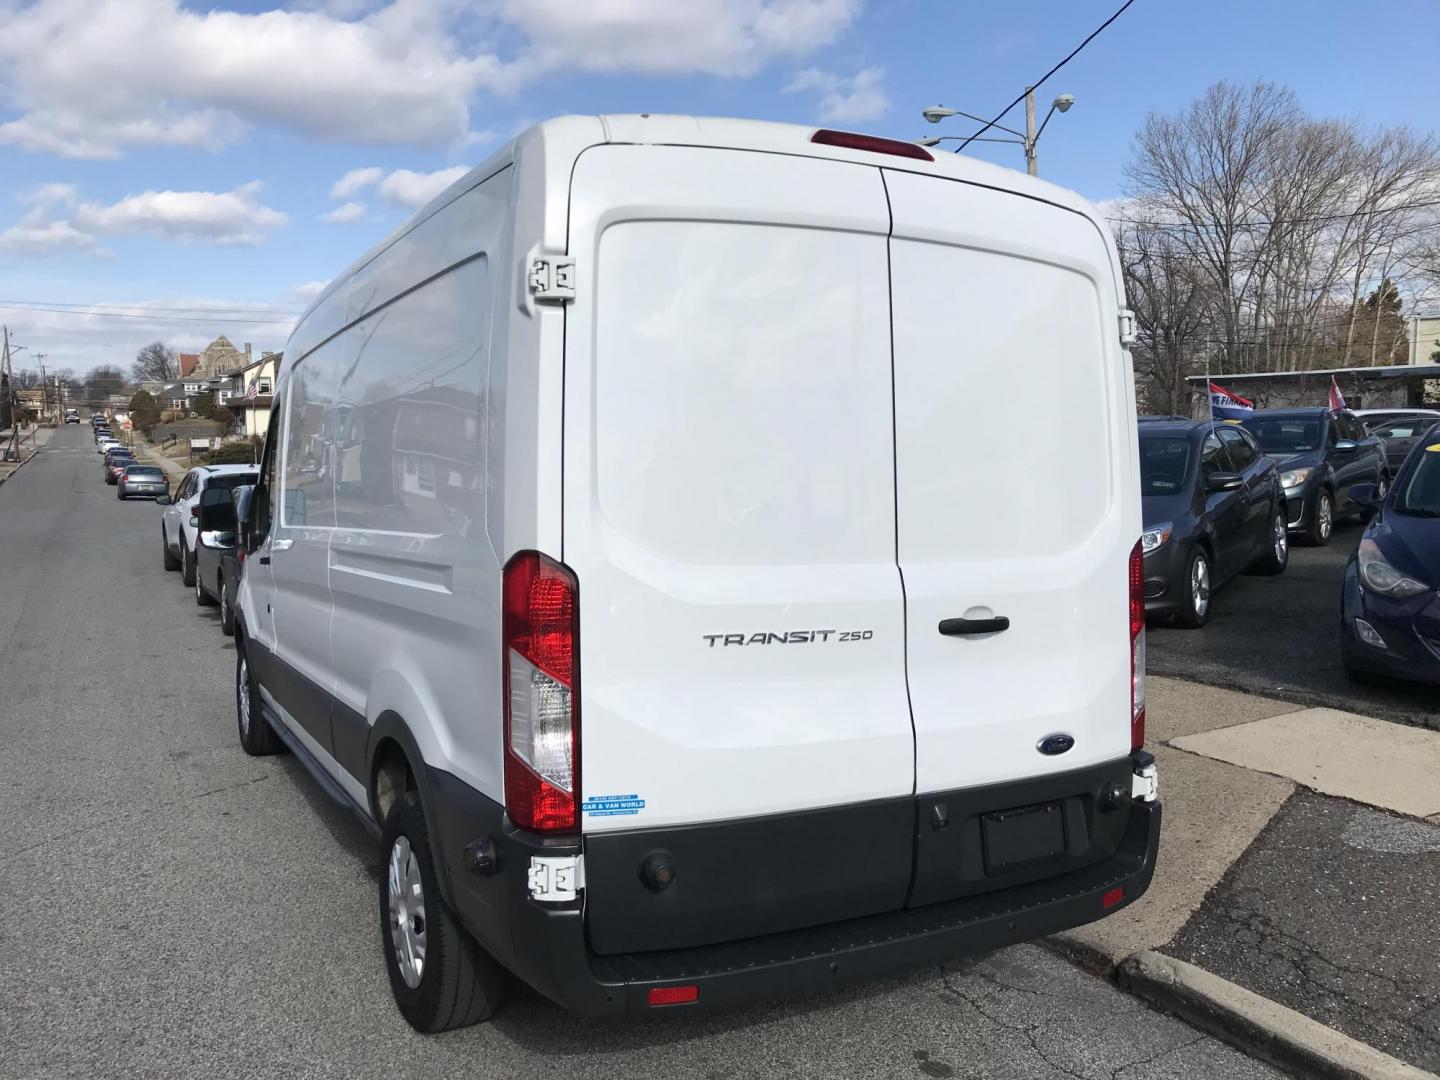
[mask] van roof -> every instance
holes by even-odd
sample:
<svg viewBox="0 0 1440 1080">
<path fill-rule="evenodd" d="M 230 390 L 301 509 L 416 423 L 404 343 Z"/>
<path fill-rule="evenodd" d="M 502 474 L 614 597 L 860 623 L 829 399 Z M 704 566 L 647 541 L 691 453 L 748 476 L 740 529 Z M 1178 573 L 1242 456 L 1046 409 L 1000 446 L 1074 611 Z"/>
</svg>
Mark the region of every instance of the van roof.
<svg viewBox="0 0 1440 1080">
<path fill-rule="evenodd" d="M 297 326 L 342 282 L 439 209 L 502 168 L 532 153 L 549 167 L 562 167 L 567 180 L 575 157 L 589 147 L 599 145 L 670 145 L 736 149 L 838 160 L 938 176 L 1036 199 L 1080 214 L 1094 223 L 1112 248 L 1113 269 L 1118 285 L 1119 269 L 1106 225 L 1090 202 L 1073 191 L 1014 170 L 934 147 L 925 148 L 933 160 L 811 142 L 820 127 L 744 119 L 645 113 L 559 116 L 526 129 L 435 197 L 398 228 L 334 278 L 305 311 Z"/>
</svg>

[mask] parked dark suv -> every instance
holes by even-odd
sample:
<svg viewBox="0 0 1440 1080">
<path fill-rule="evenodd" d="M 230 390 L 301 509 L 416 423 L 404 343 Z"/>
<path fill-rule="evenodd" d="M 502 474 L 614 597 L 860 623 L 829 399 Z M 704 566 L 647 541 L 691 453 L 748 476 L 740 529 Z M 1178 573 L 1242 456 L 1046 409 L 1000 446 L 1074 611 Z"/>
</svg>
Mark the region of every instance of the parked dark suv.
<svg viewBox="0 0 1440 1080">
<path fill-rule="evenodd" d="M 1239 426 L 1182 420 L 1142 422 L 1138 431 L 1144 531 L 1142 535 L 1144 590 L 1147 617 L 1173 616 L 1179 624 L 1195 629 L 1209 619 L 1212 594 L 1223 582 L 1247 569 L 1278 575 L 1288 565 L 1288 536 L 1284 498 L 1276 464 L 1262 453 L 1255 440 Z"/>
<path fill-rule="evenodd" d="M 1375 484 L 1382 495 L 1388 488 L 1390 474 L 1380 439 L 1370 434 L 1348 409 L 1332 413 L 1327 408 L 1260 409 L 1242 421 L 1265 453 L 1278 461 L 1288 507 L 1289 529 L 1305 543 L 1322 547 L 1330 542 L 1336 517 L 1354 513 L 1366 520 L 1371 512 L 1350 499 L 1350 489 L 1357 484 Z"/>
</svg>

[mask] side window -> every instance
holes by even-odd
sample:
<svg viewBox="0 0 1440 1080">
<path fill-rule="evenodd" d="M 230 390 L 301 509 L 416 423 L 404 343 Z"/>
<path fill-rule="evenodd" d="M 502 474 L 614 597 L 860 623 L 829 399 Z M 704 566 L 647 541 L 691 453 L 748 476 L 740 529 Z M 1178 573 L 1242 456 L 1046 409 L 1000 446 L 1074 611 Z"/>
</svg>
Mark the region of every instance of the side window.
<svg viewBox="0 0 1440 1080">
<path fill-rule="evenodd" d="M 1326 425 L 1326 431 L 1327 447 L 1333 450 L 1336 444 L 1341 437 L 1340 430 L 1340 418 L 1332 416 Z"/>
<path fill-rule="evenodd" d="M 1239 431 L 1232 429 L 1222 429 L 1220 433 L 1221 439 L 1236 470 L 1242 472 L 1254 464 L 1257 456 L 1250 445 Z"/>
<path fill-rule="evenodd" d="M 282 403 L 278 401 L 273 407 L 260 462 L 260 480 L 251 497 L 250 512 L 252 518 L 249 528 L 248 549 L 253 550 L 261 544 L 270 533 L 271 513 L 276 491 L 277 432 L 280 426 Z"/>
<path fill-rule="evenodd" d="M 195 493 L 197 485 L 197 474 L 193 472 L 187 474 L 176 497 L 176 502 L 186 500 L 192 497 Z"/>
<path fill-rule="evenodd" d="M 1217 435 L 1213 433 L 1206 436 L 1202 445 L 1201 464 L 1202 476 L 1207 478 L 1215 474 L 1233 471 L 1231 463 Z"/>
</svg>

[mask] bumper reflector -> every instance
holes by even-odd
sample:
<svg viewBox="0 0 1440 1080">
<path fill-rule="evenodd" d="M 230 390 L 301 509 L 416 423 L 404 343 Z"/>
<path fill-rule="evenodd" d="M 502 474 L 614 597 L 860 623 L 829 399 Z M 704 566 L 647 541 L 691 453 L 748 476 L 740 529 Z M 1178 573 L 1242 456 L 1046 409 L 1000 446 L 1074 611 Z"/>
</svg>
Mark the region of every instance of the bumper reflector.
<svg viewBox="0 0 1440 1080">
<path fill-rule="evenodd" d="M 1101 899 L 1102 909 L 1108 910 L 1123 901 L 1125 897 L 1124 888 L 1120 885 L 1109 890 L 1103 894 Z"/>
<path fill-rule="evenodd" d="M 698 986 L 692 984 L 667 987 L 652 988 L 648 992 L 648 1004 L 652 1007 L 665 1006 L 696 1003 L 699 995 Z"/>
</svg>

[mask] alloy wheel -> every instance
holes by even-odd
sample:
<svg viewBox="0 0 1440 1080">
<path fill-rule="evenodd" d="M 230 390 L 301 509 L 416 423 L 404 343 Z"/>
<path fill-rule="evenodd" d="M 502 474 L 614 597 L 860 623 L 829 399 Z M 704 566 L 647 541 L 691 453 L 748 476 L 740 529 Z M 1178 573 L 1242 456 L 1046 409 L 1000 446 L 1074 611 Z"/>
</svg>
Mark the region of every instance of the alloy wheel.
<svg viewBox="0 0 1440 1080">
<path fill-rule="evenodd" d="M 414 989 L 418 987 L 423 976 L 426 948 L 426 925 L 423 887 L 418 862 L 407 837 L 402 835 L 396 838 L 390 852 L 387 874 L 388 882 L 387 892 L 390 918 L 390 929 L 397 966 L 407 987 Z"/>
<path fill-rule="evenodd" d="M 1329 540 L 1333 529 L 1333 507 L 1330 497 L 1327 493 L 1322 492 L 1318 505 L 1318 521 L 1319 533 L 1322 540 Z"/>
<path fill-rule="evenodd" d="M 1285 516 L 1277 514 L 1273 523 L 1273 551 L 1277 565 L 1284 565 L 1288 555 L 1288 530 Z"/>
<path fill-rule="evenodd" d="M 1207 612 L 1210 601 L 1211 592 L 1208 560 L 1202 556 L 1195 559 L 1192 564 L 1190 585 L 1193 611 L 1198 618 L 1203 618 Z"/>
<path fill-rule="evenodd" d="M 251 720 L 251 708 L 248 665 L 248 661 L 242 654 L 237 667 L 237 704 L 239 724 L 242 735 L 248 737 Z"/>
</svg>

